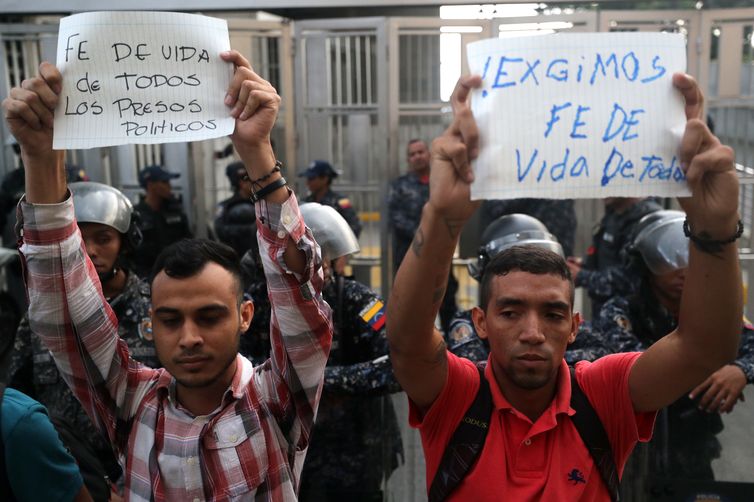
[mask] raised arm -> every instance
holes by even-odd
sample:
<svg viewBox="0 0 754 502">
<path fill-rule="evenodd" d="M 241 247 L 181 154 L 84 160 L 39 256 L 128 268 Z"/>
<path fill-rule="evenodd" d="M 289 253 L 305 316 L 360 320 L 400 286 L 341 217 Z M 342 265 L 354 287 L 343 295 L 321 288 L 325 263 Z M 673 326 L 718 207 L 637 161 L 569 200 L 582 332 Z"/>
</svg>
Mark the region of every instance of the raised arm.
<svg viewBox="0 0 754 502">
<path fill-rule="evenodd" d="M 321 394 L 324 371 L 332 338 L 331 311 L 321 294 L 323 285 L 320 251 L 309 229 L 304 226 L 295 195 L 285 187 L 281 186 L 269 192 L 256 206 L 258 241 L 271 305 L 270 338 L 272 346 L 270 362 L 259 368 L 255 375 L 261 398 L 277 420 L 289 443 L 299 451 L 306 448 Z M 276 162 L 270 141 L 270 133 L 277 115 L 280 99 L 275 89 L 252 70 L 248 61 L 235 50 L 221 55 L 226 61 L 235 63 L 236 69 L 225 103 L 232 108 L 231 115 L 237 119 L 232 139 L 252 181 L 266 178 L 253 186 L 255 191 L 263 190 L 281 178 L 280 172 L 273 172 Z"/>
<path fill-rule="evenodd" d="M 68 192 L 63 164 L 64 152 L 52 150 L 53 114 L 62 85 L 62 76 L 53 64 L 41 63 L 38 77 L 23 81 L 21 87 L 13 88 L 3 105 L 10 129 L 20 144 L 25 167 L 26 194 L 20 205 L 19 222 L 23 223 L 23 243 L 19 249 L 25 264 L 25 277 L 29 302 L 29 325 L 51 352 L 63 377 L 95 424 L 120 448 L 124 447 L 122 431 L 115 432 L 118 425 L 127 426 L 141 399 L 157 378 L 158 372 L 142 366 L 129 358 L 127 344 L 118 337 L 118 321 L 102 293 L 98 276 L 88 256 L 75 222 L 73 204 Z"/>
<path fill-rule="evenodd" d="M 392 364 L 397 379 L 414 403 L 424 410 L 428 409 L 444 387 L 447 377 L 446 345 L 441 334 L 433 326 L 443 298 L 453 254 L 463 226 L 480 204 L 470 201 L 470 184 L 473 179 L 470 161 L 478 155 L 478 132 L 468 101 L 470 90 L 481 85 L 481 78 L 475 76 L 460 78 L 451 100 L 454 113 L 454 121 L 444 134 L 433 142 L 429 201 L 424 207 L 420 224 L 409 251 L 404 258 L 398 271 L 388 304 L 387 325 Z"/>
<path fill-rule="evenodd" d="M 738 221 L 739 182 L 734 167 L 734 153 L 711 133 L 702 119 L 703 97 L 695 81 L 689 76 L 676 74 L 673 81 L 686 100 L 687 123 L 680 150 L 680 162 L 685 171 L 692 196 L 679 201 L 686 213 L 691 234 L 708 243 L 718 241 L 720 245 L 690 243 L 689 264 L 682 296 L 678 326 L 676 330 L 653 345 L 637 360 L 631 371 L 629 386 L 634 408 L 638 411 L 656 410 L 669 404 L 701 382 L 709 375 L 735 358 L 741 329 L 742 309 L 741 275 L 739 268 L 737 247 L 733 238 L 736 234 Z"/>
</svg>

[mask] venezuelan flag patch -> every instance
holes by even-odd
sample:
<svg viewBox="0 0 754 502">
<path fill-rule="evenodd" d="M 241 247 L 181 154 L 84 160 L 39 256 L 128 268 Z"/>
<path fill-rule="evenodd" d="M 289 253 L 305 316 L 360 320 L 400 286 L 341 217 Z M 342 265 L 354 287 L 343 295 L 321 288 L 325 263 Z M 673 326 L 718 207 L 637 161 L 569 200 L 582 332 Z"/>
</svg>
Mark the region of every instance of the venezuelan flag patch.
<svg viewBox="0 0 754 502">
<path fill-rule="evenodd" d="M 338 200 L 338 204 L 341 208 L 346 209 L 348 209 L 352 207 L 351 201 L 347 198 L 342 198 Z"/>
<path fill-rule="evenodd" d="M 379 331 L 384 326 L 386 319 L 384 303 L 378 299 L 373 299 L 359 314 L 362 319 L 375 331 Z"/>
</svg>

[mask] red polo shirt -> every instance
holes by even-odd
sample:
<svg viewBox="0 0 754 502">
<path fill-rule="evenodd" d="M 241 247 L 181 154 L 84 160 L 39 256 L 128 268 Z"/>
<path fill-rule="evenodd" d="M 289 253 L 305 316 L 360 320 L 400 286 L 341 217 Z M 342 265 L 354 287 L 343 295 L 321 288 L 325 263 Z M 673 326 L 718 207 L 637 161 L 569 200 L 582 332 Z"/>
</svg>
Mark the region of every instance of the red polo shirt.
<svg viewBox="0 0 754 502">
<path fill-rule="evenodd" d="M 470 472 L 447 500 L 480 502 L 504 500 L 527 501 L 557 501 L 561 500 L 610 501 L 609 494 L 589 453 L 570 418 L 575 412 L 570 406 L 571 387 L 568 367 L 564 360 L 560 368 L 556 397 L 535 423 L 511 406 L 502 394 L 488 364 L 485 374 L 492 392 L 494 409 L 485 445 L 478 460 Z M 612 446 L 618 471 L 622 474 L 625 463 L 637 441 L 648 441 L 651 437 L 655 413 L 635 413 L 629 396 L 628 379 L 631 367 L 641 353 L 624 353 L 604 357 L 592 363 L 582 361 L 576 365 L 576 378 L 604 425 Z M 446 445 L 476 394 L 479 386 L 479 376 L 474 364 L 448 352 L 448 377 L 444 389 L 423 418 L 414 404 L 410 402 L 410 424 L 420 430 L 426 462 L 428 488 L 436 472 Z"/>
</svg>

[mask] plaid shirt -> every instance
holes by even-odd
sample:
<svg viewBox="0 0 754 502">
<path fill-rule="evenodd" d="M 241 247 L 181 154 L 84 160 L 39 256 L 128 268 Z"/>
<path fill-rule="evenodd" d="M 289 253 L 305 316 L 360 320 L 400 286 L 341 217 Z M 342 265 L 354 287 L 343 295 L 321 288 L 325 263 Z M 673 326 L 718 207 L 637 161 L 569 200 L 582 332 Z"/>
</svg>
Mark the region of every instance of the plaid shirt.
<svg viewBox="0 0 754 502">
<path fill-rule="evenodd" d="M 294 194 L 283 205 L 267 204 L 256 211 L 266 217 L 258 224 L 260 248 L 273 309 L 270 329 L 273 345 L 271 359 L 256 367 L 239 355 L 236 374 L 219 407 L 207 416 L 193 416 L 176 401 L 175 381 L 165 369 L 151 369 L 130 359 L 127 346 L 117 335 L 117 319 L 103 296 L 96 272 L 86 253 L 75 219 L 71 197 L 61 204 L 41 205 L 20 203 L 19 220 L 24 226 L 22 247 L 30 306 L 29 315 L 30 327 L 42 337 L 67 382 L 98 428 L 104 432 L 125 461 L 126 500 L 135 501 L 194 501 L 247 500 L 282 501 L 294 500 L 313 422 L 319 402 L 332 333 L 331 312 L 321 295 L 323 283 L 319 249 L 301 217 Z M 307 268 L 302 276 L 287 271 L 282 256 L 290 237 L 307 256 Z"/>
</svg>

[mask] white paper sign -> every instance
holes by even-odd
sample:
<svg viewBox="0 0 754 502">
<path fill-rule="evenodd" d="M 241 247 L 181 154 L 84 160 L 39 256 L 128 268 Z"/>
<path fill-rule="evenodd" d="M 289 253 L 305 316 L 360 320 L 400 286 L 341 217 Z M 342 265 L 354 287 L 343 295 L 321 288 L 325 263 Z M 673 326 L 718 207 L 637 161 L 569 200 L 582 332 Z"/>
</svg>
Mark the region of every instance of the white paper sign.
<svg viewBox="0 0 754 502">
<path fill-rule="evenodd" d="M 601 198 L 609 196 L 682 196 L 690 194 L 677 155 L 686 120 L 682 95 L 672 87 L 673 72 L 685 72 L 685 42 L 682 35 L 659 33 L 589 33 L 485 40 L 468 45 L 468 59 L 471 72 L 483 76 L 483 88 L 472 93 L 472 108 L 480 130 L 480 154 L 475 167 L 476 178 L 471 190 L 473 199 L 507 199 L 525 197 L 552 198 Z"/>
<path fill-rule="evenodd" d="M 63 18 L 60 23 L 57 52 L 57 65 L 63 76 L 63 88 L 55 115 L 53 148 L 57 149 L 98 147 L 134 143 L 154 143 L 181 142 L 214 138 L 232 134 L 234 121 L 223 101 L 233 73 L 233 65 L 220 60 L 219 53 L 230 49 L 227 21 L 196 15 L 165 12 L 90 12 Z"/>
</svg>

